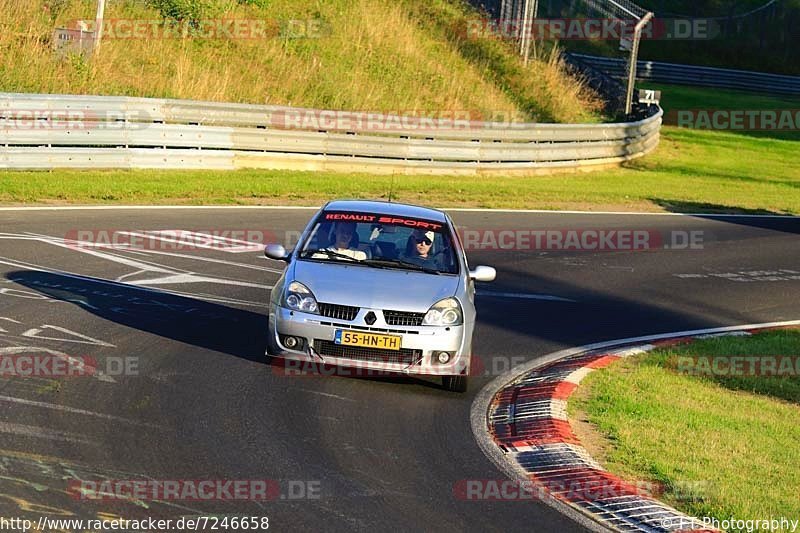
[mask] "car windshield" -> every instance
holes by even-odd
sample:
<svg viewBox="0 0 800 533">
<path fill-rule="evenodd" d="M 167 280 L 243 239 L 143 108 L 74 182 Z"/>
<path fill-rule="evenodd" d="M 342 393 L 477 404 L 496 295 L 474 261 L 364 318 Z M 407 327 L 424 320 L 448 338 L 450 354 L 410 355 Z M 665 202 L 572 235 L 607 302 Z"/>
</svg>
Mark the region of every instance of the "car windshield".
<svg viewBox="0 0 800 533">
<path fill-rule="evenodd" d="M 299 258 L 319 261 L 344 262 L 380 268 L 393 268 L 426 272 L 434 274 L 458 274 L 458 264 L 449 229 L 446 223 L 422 219 L 357 212 L 326 212 L 321 213 L 299 252 Z"/>
</svg>

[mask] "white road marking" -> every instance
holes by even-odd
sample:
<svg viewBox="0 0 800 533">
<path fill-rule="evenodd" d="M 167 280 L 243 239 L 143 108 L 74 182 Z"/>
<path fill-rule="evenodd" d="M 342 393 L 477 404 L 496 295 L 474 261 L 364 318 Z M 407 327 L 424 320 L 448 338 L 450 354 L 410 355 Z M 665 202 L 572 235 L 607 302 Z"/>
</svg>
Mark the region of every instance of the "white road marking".
<svg viewBox="0 0 800 533">
<path fill-rule="evenodd" d="M 577 303 L 578 301 L 557 296 L 544 294 L 516 293 L 503 292 L 485 291 L 477 291 L 477 296 L 500 298 L 527 299 L 547 301 L 553 301 Z"/>
<path fill-rule="evenodd" d="M 82 367 L 85 362 L 62 352 L 55 350 L 33 346 L 11 346 L 0 348 L 0 356 L 9 355 L 16 355 L 26 353 L 41 354 L 46 353 L 65 360 L 75 367 Z M 116 380 L 109 376 L 102 373 L 98 369 L 95 373 L 91 374 L 92 378 L 102 382 L 112 383 L 116 383 Z"/>
<path fill-rule="evenodd" d="M 673 274 L 673 276 L 682 279 L 698 279 L 717 278 L 737 282 L 767 282 L 790 281 L 800 281 L 800 271 L 788 269 L 779 269 L 777 270 L 755 270 L 721 273 L 715 273 L 697 274 L 693 273 L 681 274 Z"/>
<path fill-rule="evenodd" d="M 110 420 L 157 429 L 163 429 L 161 426 L 145 422 L 141 422 L 113 415 L 105 414 L 67 406 L 25 399 L 2 395 L 0 395 L 0 401 L 36 407 L 70 413 Z"/>
<path fill-rule="evenodd" d="M 591 211 L 569 210 L 547 210 L 525 209 L 521 210 L 505 209 L 456 208 L 442 208 L 442 210 L 449 212 L 474 212 L 485 213 L 536 214 L 569 215 L 600 215 L 623 216 L 631 215 L 638 216 L 660 216 L 683 217 L 724 218 L 764 218 L 787 219 L 796 219 L 800 220 L 800 216 L 796 215 L 749 214 L 728 214 L 706 213 L 684 213 L 662 212 L 638 212 L 616 211 Z"/>
<path fill-rule="evenodd" d="M 179 296 L 210 302 L 221 303 L 235 304 L 254 307 L 265 307 L 269 304 L 265 301 L 252 301 L 241 299 L 214 295 L 202 293 L 194 293 L 162 288 L 156 289 L 150 289 L 143 286 L 138 288 L 145 290 L 149 290 L 156 294 L 163 294 Z M 267 288 L 273 288 L 270 286 L 264 286 Z"/>
<path fill-rule="evenodd" d="M 455 208 L 437 208 L 444 211 L 455 212 L 500 213 L 521 214 L 525 213 L 538 214 L 567 215 L 607 215 L 618 216 L 622 215 L 649 216 L 697 217 L 714 218 L 764 218 L 787 219 L 800 219 L 799 215 L 745 214 L 689 213 L 653 212 L 554 210 L 520 209 Z M 259 205 L 217 206 L 190 205 L 158 206 L 104 205 L 99 206 L 41 206 L 19 207 L 0 207 L 0 212 L 7 211 L 59 211 L 82 210 L 235 210 L 240 209 L 249 210 L 285 210 L 289 211 L 306 210 L 318 210 L 322 206 L 281 206 Z"/>
<path fill-rule="evenodd" d="M 50 325 L 43 325 L 39 328 L 32 328 L 21 334 L 24 337 L 60 341 L 94 345 L 106 347 L 117 347 L 110 343 L 87 336 L 62 327 Z M 69 339 L 57 337 L 51 337 L 43 336 L 38 333 L 45 329 L 55 330 L 84 340 Z"/>
<path fill-rule="evenodd" d="M 153 289 L 146 287 L 133 286 L 127 283 L 120 283 L 110 280 L 86 276 L 66 271 L 60 271 L 34 264 L 15 261 L 8 258 L 0 257 L 0 263 L 17 268 L 22 268 L 30 271 L 48 273 L 57 275 L 89 283 L 96 283 L 110 285 L 119 288 L 133 290 L 146 291 L 155 296 L 167 294 L 181 296 L 209 302 L 229 303 L 255 307 L 265 307 L 267 303 L 199 293 L 193 293 L 167 289 Z M 43 299 L 57 301 L 67 301 L 81 303 L 80 301 L 51 298 L 47 296 L 36 294 Z"/>
<path fill-rule="evenodd" d="M 169 383 L 172 378 L 180 378 L 191 375 L 187 372 L 172 372 L 160 371 L 158 372 L 149 374 L 148 377 L 152 380 L 161 383 Z"/>
<path fill-rule="evenodd" d="M 140 286 L 149 285 L 156 285 L 194 283 L 221 283 L 227 285 L 249 287 L 264 289 L 271 289 L 273 286 L 256 283 L 232 280 L 222 280 L 218 278 L 199 276 L 192 274 L 176 274 L 160 278 L 129 281 L 125 284 Z"/>
<path fill-rule="evenodd" d="M 0 233 L 0 239 L 7 240 L 5 239 L 14 240 L 23 240 L 21 241 L 29 240 L 34 241 L 39 239 L 35 237 L 22 234 L 4 233 Z"/>
<path fill-rule="evenodd" d="M 122 275 L 116 278 L 114 281 L 121 283 L 122 283 L 124 279 L 130 277 L 142 274 L 146 272 L 147 271 L 140 270 L 139 271 L 135 271 L 127 274 Z"/>
<path fill-rule="evenodd" d="M 694 338 L 699 339 L 707 339 L 723 337 L 736 337 L 751 336 L 752 334 L 748 332 L 744 331 L 738 332 L 727 332 L 712 334 L 699 335 Z"/>
<path fill-rule="evenodd" d="M 614 270 L 628 272 L 635 272 L 635 268 L 630 266 L 615 266 L 607 265 L 603 264 L 602 266 L 610 270 Z"/>
<path fill-rule="evenodd" d="M 283 269 L 265 267 L 232 261 L 208 257 L 200 255 L 181 254 L 181 253 L 148 250 L 144 252 L 137 252 L 143 255 L 150 254 L 170 256 L 207 262 L 227 265 L 242 268 L 255 270 L 279 274 L 283 274 Z M 258 259 L 267 259 L 259 254 Z M 126 253 L 135 253 L 132 251 L 127 249 Z"/>
<path fill-rule="evenodd" d="M 0 320 L 3 320 L 17 324 L 22 324 L 21 322 L 14 319 L 9 318 L 5 317 L 0 317 Z M 8 331 L 0 326 L 0 333 L 8 333 Z"/>
<path fill-rule="evenodd" d="M 308 393 L 325 397 L 337 399 L 350 402 L 356 402 L 356 400 L 333 394 L 323 392 L 304 389 L 298 389 L 300 388 L 294 390 L 296 390 Z"/>
<path fill-rule="evenodd" d="M 118 254 L 87 249 L 76 245 L 77 242 L 41 234 L 28 233 L 28 235 L 38 237 L 41 242 L 91 255 L 103 259 L 135 268 L 142 272 L 153 272 L 167 275 L 151 280 L 140 280 L 124 283 L 130 285 L 160 284 L 171 283 L 208 283 L 259 288 L 272 288 L 272 286 L 222 278 L 206 276 L 198 276 L 192 272 L 162 265 L 149 261 L 129 259 Z"/>
<path fill-rule="evenodd" d="M 147 239 L 156 240 L 168 243 L 177 244 L 204 249 L 218 250 L 229 253 L 238 253 L 259 251 L 265 246 L 261 243 L 254 243 L 230 238 L 215 236 L 209 234 L 199 233 L 187 230 L 160 230 L 158 231 L 132 232 L 121 231 L 117 233 L 121 235 L 127 235 Z M 180 238 L 175 237 L 180 234 Z"/>
<path fill-rule="evenodd" d="M 143 262 L 118 256 L 113 254 L 100 252 L 71 244 L 67 244 L 63 239 L 49 238 L 42 238 L 41 242 L 68 249 L 82 253 L 94 256 L 138 269 L 154 272 L 168 274 L 176 273 L 174 270 L 165 269 L 153 266 Z"/>
<path fill-rule="evenodd" d="M 141 250 L 123 249 L 126 253 L 146 256 L 150 254 L 184 258 L 206 262 L 214 263 L 254 270 L 269 272 L 279 274 L 283 274 L 283 269 L 265 267 L 226 260 L 207 257 L 203 256 L 153 250 Z M 82 241 L 73 241 L 42 234 L 28 233 L 27 235 L 13 234 L 0 234 L 0 239 L 30 240 L 42 242 L 44 240 L 48 242 L 55 240 L 64 243 L 68 243 L 68 248 L 76 248 L 91 247 L 118 250 L 127 246 L 118 246 L 105 244 L 91 243 L 85 243 Z M 146 272 L 148 270 L 140 270 L 135 272 L 126 274 L 117 278 L 117 282 L 125 278 Z M 153 264 L 162 268 L 169 268 L 169 267 L 150 262 L 141 261 L 146 264 Z M 122 257 L 107 252 L 107 254 L 116 257 Z M 259 245 L 257 249 L 260 253 L 262 245 Z M 265 259 L 260 254 L 258 258 Z"/>
<path fill-rule="evenodd" d="M 25 425 L 5 422 L 0 422 L 0 433 L 6 433 L 35 438 L 77 443 L 84 444 L 91 444 L 90 440 L 74 434 L 42 427 Z"/>
<path fill-rule="evenodd" d="M 83 210 L 174 210 L 178 209 L 185 210 L 201 210 L 203 209 L 212 210 L 255 209 L 274 210 L 317 210 L 322 206 L 282 206 L 260 205 L 210 205 L 206 206 L 200 205 L 177 205 L 173 206 L 163 205 L 85 205 L 81 206 L 38 206 L 0 207 L 0 211 L 60 211 Z"/>
</svg>

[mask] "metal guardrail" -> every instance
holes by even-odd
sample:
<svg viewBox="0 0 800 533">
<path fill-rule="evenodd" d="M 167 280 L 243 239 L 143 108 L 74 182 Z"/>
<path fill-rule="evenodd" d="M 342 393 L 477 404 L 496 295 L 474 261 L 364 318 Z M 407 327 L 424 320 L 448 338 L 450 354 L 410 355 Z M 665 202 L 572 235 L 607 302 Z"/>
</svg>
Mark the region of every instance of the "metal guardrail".
<svg viewBox="0 0 800 533">
<path fill-rule="evenodd" d="M 659 108 L 637 122 L 610 124 L 529 124 L 459 120 L 446 122 L 371 113 L 329 111 L 273 106 L 119 97 L 13 94 L 0 92 L 0 168 L 19 169 L 82 168 L 193 168 L 197 169 L 276 168 L 385 173 L 495 174 L 533 174 L 556 169 L 578 169 L 617 164 L 645 155 L 658 145 L 662 113 Z"/>
<path fill-rule="evenodd" d="M 788 95 L 800 95 L 800 77 L 747 71 L 648 61 L 638 61 L 637 66 L 637 80 L 683 85 L 690 85 Z M 568 55 L 620 80 L 627 75 L 625 60 L 572 53 Z"/>
</svg>

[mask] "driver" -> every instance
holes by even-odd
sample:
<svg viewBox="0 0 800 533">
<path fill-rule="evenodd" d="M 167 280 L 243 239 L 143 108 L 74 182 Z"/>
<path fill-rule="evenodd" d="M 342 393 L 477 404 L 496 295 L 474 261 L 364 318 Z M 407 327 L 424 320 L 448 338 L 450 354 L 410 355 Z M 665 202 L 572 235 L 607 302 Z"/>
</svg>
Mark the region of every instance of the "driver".
<svg viewBox="0 0 800 533">
<path fill-rule="evenodd" d="M 367 259 L 367 254 L 363 251 L 356 249 L 353 243 L 356 226 L 356 222 L 337 222 L 334 227 L 334 243 L 326 249 L 350 257 L 356 260 L 363 260 Z"/>
</svg>

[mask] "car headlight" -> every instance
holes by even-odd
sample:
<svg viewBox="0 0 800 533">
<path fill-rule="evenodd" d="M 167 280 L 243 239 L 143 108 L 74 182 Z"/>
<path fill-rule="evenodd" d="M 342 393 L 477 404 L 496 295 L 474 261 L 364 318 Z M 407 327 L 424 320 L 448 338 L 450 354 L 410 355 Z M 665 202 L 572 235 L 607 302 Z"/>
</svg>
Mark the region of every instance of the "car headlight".
<svg viewBox="0 0 800 533">
<path fill-rule="evenodd" d="M 446 298 L 434 304 L 426 314 L 423 320 L 423 325 L 440 326 L 448 326 L 461 325 L 463 322 L 463 315 L 461 307 L 458 301 L 454 298 Z"/>
<path fill-rule="evenodd" d="M 318 304 L 312 292 L 304 285 L 296 281 L 292 281 L 288 287 L 284 299 L 285 306 L 290 309 L 308 313 L 318 314 Z"/>
</svg>

